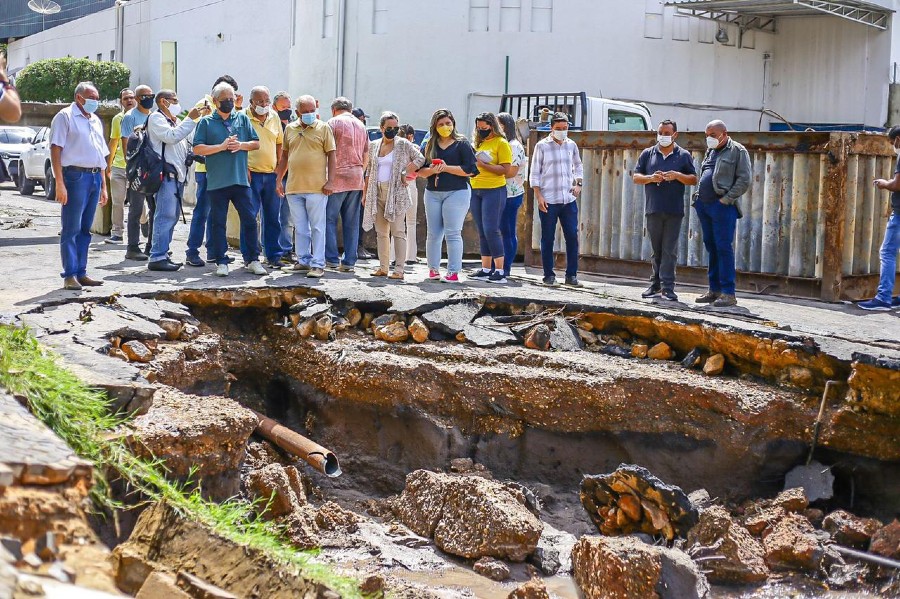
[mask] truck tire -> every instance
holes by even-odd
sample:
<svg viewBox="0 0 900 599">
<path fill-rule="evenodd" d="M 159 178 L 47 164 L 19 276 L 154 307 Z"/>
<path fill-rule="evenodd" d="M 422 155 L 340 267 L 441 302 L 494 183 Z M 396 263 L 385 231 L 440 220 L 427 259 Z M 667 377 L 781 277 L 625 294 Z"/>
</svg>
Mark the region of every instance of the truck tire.
<svg viewBox="0 0 900 599">
<path fill-rule="evenodd" d="M 29 195 L 33 194 L 35 187 L 35 181 L 28 178 L 25 175 L 24 167 L 22 162 L 18 162 L 18 188 L 21 195 Z"/>
</svg>

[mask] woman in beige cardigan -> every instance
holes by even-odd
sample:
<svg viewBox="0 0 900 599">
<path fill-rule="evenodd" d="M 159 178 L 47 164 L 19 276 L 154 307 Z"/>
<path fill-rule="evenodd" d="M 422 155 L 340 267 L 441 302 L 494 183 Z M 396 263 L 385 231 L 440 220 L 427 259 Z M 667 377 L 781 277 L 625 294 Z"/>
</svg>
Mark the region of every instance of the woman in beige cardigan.
<svg viewBox="0 0 900 599">
<path fill-rule="evenodd" d="M 382 139 L 370 142 L 364 194 L 363 228 L 370 231 L 374 225 L 377 236 L 377 247 L 380 266 L 372 275 L 378 277 L 387 276 L 391 279 L 403 280 L 406 255 L 406 227 L 405 216 L 410 204 L 406 181 L 406 172 L 418 170 L 425 162 L 425 158 L 414 144 L 399 135 L 399 116 L 390 112 L 384 112 L 380 120 Z M 392 236 L 394 245 L 395 267 L 393 273 L 388 274 Z"/>
</svg>

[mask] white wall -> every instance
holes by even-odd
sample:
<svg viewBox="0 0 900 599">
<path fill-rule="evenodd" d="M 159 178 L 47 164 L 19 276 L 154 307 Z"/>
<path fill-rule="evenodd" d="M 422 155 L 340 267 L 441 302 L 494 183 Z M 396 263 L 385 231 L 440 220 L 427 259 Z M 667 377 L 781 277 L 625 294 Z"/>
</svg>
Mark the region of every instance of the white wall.
<svg viewBox="0 0 900 599">
<path fill-rule="evenodd" d="M 69 56 L 78 58 L 86 56 L 95 60 L 98 53 L 102 53 L 104 60 L 109 60 L 111 50 L 115 50 L 115 12 L 109 9 L 52 28 L 45 31 L 10 43 L 8 47 L 8 63 L 10 69 L 20 68 L 42 59 Z"/>
</svg>

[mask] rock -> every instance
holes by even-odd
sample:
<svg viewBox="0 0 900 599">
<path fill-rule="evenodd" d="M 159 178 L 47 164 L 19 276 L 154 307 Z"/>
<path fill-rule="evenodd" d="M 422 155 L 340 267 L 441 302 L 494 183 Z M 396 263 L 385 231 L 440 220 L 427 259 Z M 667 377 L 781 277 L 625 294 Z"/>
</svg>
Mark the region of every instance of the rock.
<svg viewBox="0 0 900 599">
<path fill-rule="evenodd" d="M 515 343 L 518 340 L 509 327 L 498 323 L 491 315 L 485 315 L 475 319 L 471 324 L 466 325 L 461 333 L 465 336 L 465 341 L 469 342 L 479 347 L 493 347 Z"/>
<path fill-rule="evenodd" d="M 815 508 L 807 508 L 800 513 L 807 518 L 816 528 L 820 528 L 825 515 L 821 509 Z"/>
<path fill-rule="evenodd" d="M 584 344 L 589 345 L 594 345 L 598 342 L 598 338 L 596 334 L 592 332 L 579 327 L 577 330 L 579 337 Z"/>
<path fill-rule="evenodd" d="M 117 358 L 123 360 L 127 362 L 130 360 L 129 359 L 125 352 L 118 348 L 112 347 L 107 354 L 111 357 Z"/>
<path fill-rule="evenodd" d="M 781 507 L 785 512 L 792 513 L 800 512 L 806 509 L 809 505 L 809 501 L 806 496 L 803 489 L 799 488 L 789 488 L 779 493 L 773 501 L 773 506 Z"/>
<path fill-rule="evenodd" d="M 161 572 L 155 572 L 149 575 L 134 599 L 191 599 L 191 596 L 177 586 L 175 578 Z"/>
<path fill-rule="evenodd" d="M 709 492 L 705 489 L 698 489 L 688 494 L 688 498 L 692 505 L 693 505 L 700 511 L 709 506 L 712 501 Z"/>
<path fill-rule="evenodd" d="M 791 365 L 784 369 L 779 376 L 779 381 L 784 384 L 790 385 L 798 388 L 807 390 L 811 389 L 815 379 L 813 372 L 809 368 L 795 365 Z"/>
<path fill-rule="evenodd" d="M 774 525 L 786 516 L 784 509 L 780 507 L 771 507 L 763 509 L 746 517 L 744 521 L 744 525 L 754 536 L 761 536 L 765 530 Z"/>
<path fill-rule="evenodd" d="M 256 505 L 258 511 L 267 519 L 272 519 L 289 514 L 305 504 L 305 496 L 298 497 L 294 486 L 286 471 L 285 467 L 280 464 L 271 464 L 258 470 L 250 472 L 245 481 L 245 485 L 252 498 L 261 500 Z M 302 485 L 299 490 L 302 494 Z"/>
<path fill-rule="evenodd" d="M 561 564 L 558 550 L 538 546 L 532 554 L 528 557 L 528 562 L 533 565 L 545 576 L 553 576 L 560 570 Z"/>
<path fill-rule="evenodd" d="M 544 311 L 544 306 L 533 302 L 529 302 L 523 310 L 523 314 L 538 314 Z"/>
<path fill-rule="evenodd" d="M 723 372 L 725 364 L 725 357 L 721 354 L 714 354 L 708 358 L 704 364 L 703 369 L 704 374 L 711 376 L 717 376 Z"/>
<path fill-rule="evenodd" d="M 582 348 L 581 340 L 575 328 L 562 316 L 558 316 L 554 318 L 554 325 L 550 335 L 550 346 L 557 351 L 580 351 Z"/>
<path fill-rule="evenodd" d="M 614 344 L 608 344 L 604 345 L 598 345 L 598 350 L 602 353 L 616 356 L 625 358 L 634 356 L 633 355 L 630 349 Z"/>
<path fill-rule="evenodd" d="M 65 538 L 64 534 L 49 531 L 35 538 L 34 551 L 44 562 L 52 562 L 58 558 L 60 550 L 60 546 L 63 542 Z"/>
<path fill-rule="evenodd" d="M 72 568 L 60 561 L 54 561 L 46 571 L 46 575 L 60 582 L 66 584 L 73 583 L 76 578 L 76 573 Z"/>
<path fill-rule="evenodd" d="M 184 590 L 194 599 L 239 599 L 238 596 L 205 581 L 183 570 L 178 572 L 176 579 L 176 583 L 178 587 Z"/>
<path fill-rule="evenodd" d="M 684 368 L 692 369 L 700 365 L 702 358 L 702 352 L 700 348 L 694 348 L 689 352 L 682 361 L 681 364 Z"/>
<path fill-rule="evenodd" d="M 817 571 L 825 554 L 824 549 L 815 534 L 815 530 L 809 521 L 801 515 L 794 513 L 789 513 L 763 534 L 763 545 L 765 552 L 765 559 L 768 566 L 773 569 L 794 569 L 806 571 L 811 573 Z"/>
<path fill-rule="evenodd" d="M 313 297 L 309 297 L 302 300 L 294 304 L 289 307 L 289 313 L 299 313 L 303 312 L 309 308 L 315 307 L 318 303 L 318 298 Z"/>
<path fill-rule="evenodd" d="M 359 324 L 360 328 L 366 331 L 371 330 L 371 324 L 374 319 L 374 313 L 367 312 L 361 319 Z"/>
<path fill-rule="evenodd" d="M 153 355 L 147 346 L 139 341 L 133 340 L 125 343 L 121 346 L 121 350 L 129 360 L 139 362 L 146 363 L 152 361 Z"/>
<path fill-rule="evenodd" d="M 521 562 L 535 550 L 544 525 L 526 508 L 524 497 L 500 483 L 476 477 L 436 473 L 424 470 L 418 470 L 407 475 L 405 489 L 395 503 L 393 509 L 398 519 L 415 533 L 433 539 L 438 547 L 449 553 L 471 559 L 487 556 Z"/>
<path fill-rule="evenodd" d="M 200 334 L 200 329 L 196 326 L 192 324 L 185 324 L 182 329 L 180 337 L 181 340 L 188 341 L 196 339 Z"/>
<path fill-rule="evenodd" d="M 300 321 L 296 328 L 298 333 L 301 338 L 306 339 L 312 336 L 314 332 L 315 328 L 315 320 L 310 318 L 311 319 L 305 319 Z"/>
<path fill-rule="evenodd" d="M 181 321 L 169 318 L 161 318 L 158 323 L 160 327 L 165 331 L 165 338 L 170 341 L 173 341 L 179 339 L 185 326 Z"/>
<path fill-rule="evenodd" d="M 315 320 L 314 330 L 314 334 L 317 339 L 321 341 L 328 341 L 333 325 L 332 319 L 329 315 L 325 314 Z"/>
<path fill-rule="evenodd" d="M 444 306 L 435 310 L 422 314 L 422 319 L 430 328 L 438 330 L 450 336 L 454 336 L 463 331 L 467 325 L 471 323 L 475 318 L 482 307 L 474 302 L 462 302 Z"/>
<path fill-rule="evenodd" d="M 5 551 L 14 562 L 18 562 L 23 558 L 22 543 L 18 538 L 8 536 L 0 537 L 0 550 Z"/>
<path fill-rule="evenodd" d="M 384 578 L 380 575 L 370 575 L 360 585 L 360 591 L 365 595 L 374 599 L 379 599 L 384 597 L 386 587 Z"/>
<path fill-rule="evenodd" d="M 292 545 L 301 550 L 317 548 L 321 546 L 321 540 L 319 536 L 319 528 L 316 522 L 316 512 L 311 506 L 307 505 L 295 511 L 286 517 L 282 519 L 280 523 L 285 527 L 286 533 Z"/>
<path fill-rule="evenodd" d="M 649 349 L 647 353 L 648 358 L 656 360 L 670 360 L 674 358 L 675 354 L 668 344 L 660 342 Z"/>
<path fill-rule="evenodd" d="M 153 564 L 148 556 L 146 547 L 135 547 L 126 543 L 115 548 L 112 554 L 111 559 L 116 585 L 120 590 L 130 595 L 137 593 L 154 570 Z"/>
<path fill-rule="evenodd" d="M 680 599 L 705 598 L 709 596 L 709 584 L 697 565 L 683 551 L 648 545 L 632 537 L 607 537 L 587 536 L 581 538 L 574 546 L 572 552 L 573 576 L 586 599 L 622 599 L 641 598 Z"/>
<path fill-rule="evenodd" d="M 900 522 L 895 518 L 891 523 L 883 527 L 874 534 L 869 547 L 869 551 L 876 554 L 893 559 L 900 559 Z"/>
<path fill-rule="evenodd" d="M 345 317 L 337 317 L 334 321 L 332 328 L 333 332 L 341 332 L 345 331 L 349 329 L 353 326 Z"/>
<path fill-rule="evenodd" d="M 373 328 L 376 339 L 380 339 L 389 343 L 402 342 L 406 341 L 409 337 L 409 331 L 403 322 L 395 322 L 382 326 L 378 326 L 373 322 Z"/>
<path fill-rule="evenodd" d="M 578 319 L 575 323 L 576 328 L 583 331 L 587 332 L 591 332 L 594 328 L 593 324 L 589 321 L 584 319 Z"/>
<path fill-rule="evenodd" d="M 519 586 L 508 595 L 507 599 L 552 599 L 543 581 L 539 579 L 535 578 Z"/>
<path fill-rule="evenodd" d="M 395 323 L 399 323 L 405 325 L 405 320 L 402 315 L 394 313 L 387 314 L 384 314 L 372 320 L 371 327 L 374 329 L 382 328 Z"/>
<path fill-rule="evenodd" d="M 410 335 L 416 343 L 422 343 L 428 340 L 430 331 L 418 316 L 414 316 L 410 321 L 410 323 L 407 327 Z"/>
<path fill-rule="evenodd" d="M 482 464 L 476 463 L 470 458 L 454 458 L 450 460 L 450 472 L 457 474 L 473 476 L 480 476 L 493 481 L 493 474 Z"/>
<path fill-rule="evenodd" d="M 648 349 L 648 345 L 644 344 L 637 343 L 632 345 L 631 354 L 633 357 L 641 359 L 647 357 Z"/>
<path fill-rule="evenodd" d="M 330 531 L 343 530 L 349 532 L 354 532 L 358 529 L 358 525 L 362 518 L 353 512 L 343 508 L 333 501 L 328 501 L 319 508 L 315 517 L 315 522 L 320 529 Z"/>
<path fill-rule="evenodd" d="M 358 308 L 354 307 L 347 311 L 346 318 L 351 326 L 355 327 L 360 323 L 362 319 L 362 313 Z"/>
<path fill-rule="evenodd" d="M 816 501 L 822 499 L 830 499 L 834 494 L 834 483 L 835 479 L 830 466 L 826 466 L 814 459 L 809 464 L 793 468 L 785 475 L 785 488 L 801 488 L 808 501 Z"/>
<path fill-rule="evenodd" d="M 747 529 L 734 521 L 726 510 L 720 506 L 712 506 L 701 513 L 699 522 L 688 534 L 688 544 L 692 557 L 712 558 L 702 560 L 703 566 L 710 581 L 714 583 L 735 584 L 747 584 L 765 581 L 769 573 L 765 560 L 763 548 L 759 541 L 752 536 Z"/>
<path fill-rule="evenodd" d="M 539 324 L 534 327 L 526 334 L 525 341 L 525 347 L 544 351 L 548 350 L 550 346 L 550 339 L 551 335 L 549 327 L 543 324 Z"/>
<path fill-rule="evenodd" d="M 499 582 L 506 580 L 510 575 L 510 568 L 503 562 L 490 557 L 482 557 L 474 563 L 473 568 L 475 572 L 492 580 Z"/>
<path fill-rule="evenodd" d="M 832 539 L 839 544 L 862 549 L 867 548 L 873 536 L 882 526 L 878 520 L 870 518 L 862 518 L 843 510 L 836 510 L 825 517 L 822 522 L 822 528 L 831 534 Z"/>
</svg>

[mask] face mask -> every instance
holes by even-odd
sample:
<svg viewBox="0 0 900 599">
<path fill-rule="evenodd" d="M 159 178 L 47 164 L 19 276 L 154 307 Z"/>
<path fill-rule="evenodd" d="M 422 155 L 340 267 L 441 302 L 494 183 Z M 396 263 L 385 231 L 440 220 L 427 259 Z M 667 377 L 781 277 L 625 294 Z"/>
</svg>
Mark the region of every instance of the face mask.
<svg viewBox="0 0 900 599">
<path fill-rule="evenodd" d="M 220 112 L 225 113 L 231 113 L 234 108 L 234 99 L 226 99 L 228 100 L 223 100 L 219 102 L 218 108 Z"/>
<path fill-rule="evenodd" d="M 442 137 L 448 137 L 452 134 L 453 126 L 449 125 L 443 125 L 445 126 L 440 126 L 436 128 L 438 134 Z"/>
<path fill-rule="evenodd" d="M 174 104 L 170 104 L 168 108 L 169 111 L 171 115 L 176 116 L 182 113 L 183 108 L 177 103 Z"/>
<path fill-rule="evenodd" d="M 291 109 L 283 109 L 285 110 L 280 110 L 276 113 L 278 114 L 280 120 L 285 121 L 289 121 L 292 113 Z"/>
<path fill-rule="evenodd" d="M 259 116 L 264 116 L 268 114 L 270 110 L 270 106 L 262 106 L 256 105 L 258 106 L 254 106 L 254 112 Z"/>
<path fill-rule="evenodd" d="M 140 106 L 143 108 L 148 110 L 152 108 L 154 103 L 154 99 L 153 97 L 150 97 L 146 98 L 141 98 L 140 102 Z"/>
<path fill-rule="evenodd" d="M 567 135 L 568 131 L 566 130 L 552 130 L 552 137 L 558 141 L 564 141 L 567 139 Z"/>
<path fill-rule="evenodd" d="M 82 107 L 84 111 L 90 114 L 95 112 L 99 106 L 99 101 L 97 100 L 85 98 L 84 103 Z"/>
<path fill-rule="evenodd" d="M 709 135 L 706 139 L 706 143 L 708 148 L 711 149 L 715 149 L 719 147 L 720 142 L 717 138 L 710 136 Z"/>
<path fill-rule="evenodd" d="M 492 129 L 477 129 L 477 134 L 480 139 L 485 139 L 492 133 Z"/>
<path fill-rule="evenodd" d="M 661 147 L 669 147 L 673 142 L 673 136 L 668 136 L 658 135 L 657 139 L 658 143 Z"/>
<path fill-rule="evenodd" d="M 384 131 L 384 137 L 387 139 L 394 139 L 397 135 L 399 132 L 399 128 L 386 128 Z"/>
<path fill-rule="evenodd" d="M 301 120 L 304 125 L 310 126 L 315 122 L 317 118 L 315 113 L 306 113 L 299 115 L 301 116 Z"/>
</svg>

